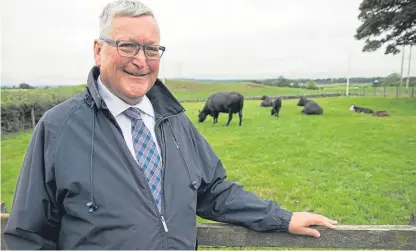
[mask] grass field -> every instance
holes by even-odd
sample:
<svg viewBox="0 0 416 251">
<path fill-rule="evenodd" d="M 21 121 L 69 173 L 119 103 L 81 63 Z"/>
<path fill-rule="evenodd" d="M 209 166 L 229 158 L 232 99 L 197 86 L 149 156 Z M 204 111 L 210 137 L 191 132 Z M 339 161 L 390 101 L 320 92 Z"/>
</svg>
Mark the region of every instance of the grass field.
<svg viewBox="0 0 416 251">
<path fill-rule="evenodd" d="M 220 91 L 237 91 L 246 96 L 258 96 L 267 95 L 271 96 L 288 95 L 315 94 L 322 93 L 346 93 L 346 83 L 324 84 L 318 85 L 319 90 L 310 90 L 299 88 L 277 87 L 245 82 L 197 82 L 186 80 L 167 80 L 166 84 L 176 97 L 181 100 L 188 99 L 195 99 L 204 98 L 213 93 Z M 45 89 L 7 89 L 1 90 L 1 104 L 8 104 L 31 103 L 38 101 L 50 101 L 59 102 L 79 93 L 84 90 L 85 85 L 77 85 L 73 86 L 67 86 Z M 358 94 L 364 94 L 368 96 L 384 96 L 384 90 L 382 86 L 375 89 L 368 84 L 362 83 L 360 84 L 351 84 L 349 90 L 352 95 L 356 92 L 355 87 L 359 87 Z M 396 96 L 396 87 L 386 87 L 386 96 Z M 403 96 L 407 89 L 404 87 L 400 89 L 400 96 Z"/>
<path fill-rule="evenodd" d="M 296 88 L 275 87 L 245 82 L 228 82 L 224 83 L 220 82 L 216 82 L 212 83 L 208 82 L 196 82 L 181 80 L 167 80 L 166 84 L 178 99 L 192 99 L 205 98 L 210 94 L 220 91 L 237 91 L 246 96 L 254 96 L 269 95 L 273 96 L 278 95 L 287 95 L 291 94 L 295 95 L 302 94 L 333 93 L 338 91 L 345 92 L 345 87 L 335 86 L 328 86 L 321 90 L 311 90 Z M 77 94 L 83 91 L 86 85 L 77 85 L 75 86 L 67 86 L 45 89 L 5 89 L 1 91 L 1 104 L 7 104 L 11 103 L 16 104 L 26 102 L 44 100 L 62 100 Z"/>
<path fill-rule="evenodd" d="M 284 100 L 280 118 L 270 117 L 270 108 L 259 108 L 259 101 L 246 101 L 244 108 L 243 127 L 237 127 L 238 116 L 234 116 L 229 128 L 224 127 L 227 115 L 223 114 L 219 116 L 219 123 L 213 126 L 211 116 L 203 123 L 196 123 L 198 109 L 202 107 L 203 103 L 184 103 L 187 113 L 221 158 L 228 173 L 228 178 L 244 185 L 246 189 L 255 193 L 263 198 L 276 200 L 286 209 L 297 211 L 310 210 L 338 220 L 340 224 L 407 224 L 411 213 L 416 210 L 416 98 L 339 97 L 316 99 L 324 109 L 324 116 L 304 116 L 300 114 L 301 107 L 296 106 L 297 100 Z M 30 132 L 6 136 L 1 143 L 2 156 L 1 161 L 2 201 L 5 201 L 10 209 L 15 184 L 30 136 Z M 391 116 L 382 118 L 353 113 L 347 110 L 353 104 L 368 107 L 378 110 L 388 110 Z"/>
</svg>

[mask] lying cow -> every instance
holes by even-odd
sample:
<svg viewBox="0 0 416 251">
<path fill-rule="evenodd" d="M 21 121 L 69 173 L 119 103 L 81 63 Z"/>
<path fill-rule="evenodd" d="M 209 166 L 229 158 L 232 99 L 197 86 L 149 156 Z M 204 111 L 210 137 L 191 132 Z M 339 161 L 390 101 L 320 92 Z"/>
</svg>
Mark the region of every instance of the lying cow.
<svg viewBox="0 0 416 251">
<path fill-rule="evenodd" d="M 282 105 L 282 100 L 280 98 L 276 98 L 273 103 L 273 107 L 271 111 L 271 115 L 274 116 L 279 117 L 279 113 Z"/>
<path fill-rule="evenodd" d="M 352 105 L 349 110 L 353 112 L 363 113 L 370 114 L 374 114 L 374 111 L 371 109 L 357 106 L 353 105 Z"/>
<path fill-rule="evenodd" d="M 273 105 L 273 101 L 270 99 L 266 99 L 262 101 L 260 105 L 262 107 L 272 107 Z"/>
<path fill-rule="evenodd" d="M 373 113 L 373 116 L 384 117 L 390 116 L 388 112 L 386 111 L 377 111 Z"/>
<path fill-rule="evenodd" d="M 303 97 L 302 96 L 297 104 L 297 106 L 304 106 L 302 113 L 306 115 L 319 115 L 323 114 L 323 110 L 321 106 L 317 103 L 315 101 L 309 100 Z"/>
<path fill-rule="evenodd" d="M 261 99 L 262 101 L 260 105 L 262 107 L 271 107 L 273 106 L 273 102 L 272 97 L 264 96 L 262 96 Z"/>
<path fill-rule="evenodd" d="M 231 120 L 234 113 L 239 113 L 239 126 L 243 125 L 242 124 L 242 113 L 244 98 L 240 93 L 234 92 L 218 92 L 209 96 L 202 110 L 203 111 L 199 111 L 198 122 L 203 122 L 206 118 L 207 115 L 211 115 L 213 118 L 213 124 L 217 123 L 218 119 L 219 113 L 228 113 L 229 117 L 226 126 L 229 126 Z"/>
</svg>

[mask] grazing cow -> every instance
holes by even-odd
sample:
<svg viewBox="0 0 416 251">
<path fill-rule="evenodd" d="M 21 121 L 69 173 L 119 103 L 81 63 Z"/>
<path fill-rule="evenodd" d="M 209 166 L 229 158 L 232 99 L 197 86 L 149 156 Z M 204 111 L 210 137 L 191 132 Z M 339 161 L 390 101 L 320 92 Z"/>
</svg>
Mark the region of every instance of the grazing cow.
<svg viewBox="0 0 416 251">
<path fill-rule="evenodd" d="M 198 122 L 203 122 L 208 114 L 213 117 L 213 124 L 217 123 L 218 119 L 219 113 L 228 113 L 229 117 L 226 126 L 229 126 L 229 124 L 232 119 L 232 115 L 235 113 L 239 113 L 239 126 L 243 125 L 242 124 L 242 113 L 244 98 L 240 93 L 236 92 L 217 92 L 208 97 L 204 107 L 203 107 L 202 111 L 199 111 Z"/>
<path fill-rule="evenodd" d="M 310 100 L 305 99 L 307 98 L 301 97 L 297 105 L 298 106 L 304 106 L 302 113 L 306 115 L 319 115 L 323 114 L 323 110 L 321 106 L 319 106 L 319 104 L 314 101 Z"/>
<path fill-rule="evenodd" d="M 274 116 L 279 117 L 279 113 L 282 105 L 282 101 L 281 99 L 277 97 L 274 101 L 272 110 L 271 111 L 271 115 Z"/>
<path fill-rule="evenodd" d="M 368 108 L 361 107 L 353 105 L 352 105 L 349 110 L 353 112 L 363 113 L 370 114 L 374 114 L 374 111 Z"/>
</svg>

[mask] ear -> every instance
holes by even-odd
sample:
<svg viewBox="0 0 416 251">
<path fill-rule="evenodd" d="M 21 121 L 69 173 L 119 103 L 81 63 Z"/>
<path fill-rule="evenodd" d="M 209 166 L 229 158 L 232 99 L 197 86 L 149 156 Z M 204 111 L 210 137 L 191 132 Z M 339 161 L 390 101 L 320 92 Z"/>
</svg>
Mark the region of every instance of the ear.
<svg viewBox="0 0 416 251">
<path fill-rule="evenodd" d="M 101 57 L 102 49 L 102 45 L 98 40 L 94 40 L 94 47 L 93 45 L 94 53 L 94 61 L 96 66 L 100 67 L 101 65 Z"/>
</svg>

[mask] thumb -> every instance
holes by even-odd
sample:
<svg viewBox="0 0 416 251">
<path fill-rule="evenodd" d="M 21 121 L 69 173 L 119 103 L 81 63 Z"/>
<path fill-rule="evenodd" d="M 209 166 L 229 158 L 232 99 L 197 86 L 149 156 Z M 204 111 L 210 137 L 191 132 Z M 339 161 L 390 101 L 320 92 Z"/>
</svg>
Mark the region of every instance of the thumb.
<svg viewBox="0 0 416 251">
<path fill-rule="evenodd" d="M 301 229 L 298 232 L 298 234 L 303 235 L 307 235 L 319 238 L 320 236 L 319 230 L 318 232 L 317 230 L 310 228 L 305 227 Z"/>
</svg>

